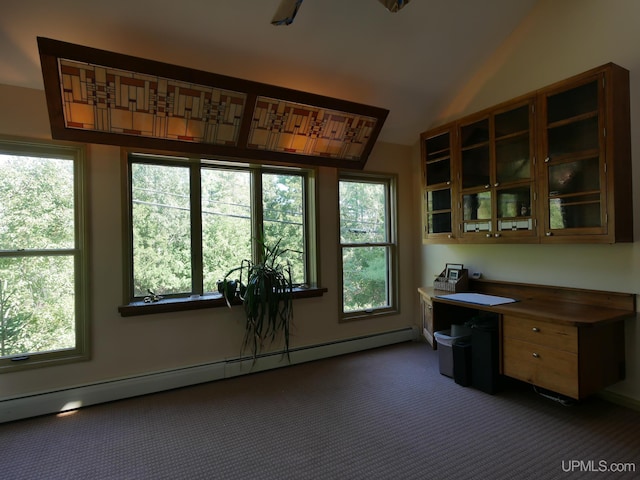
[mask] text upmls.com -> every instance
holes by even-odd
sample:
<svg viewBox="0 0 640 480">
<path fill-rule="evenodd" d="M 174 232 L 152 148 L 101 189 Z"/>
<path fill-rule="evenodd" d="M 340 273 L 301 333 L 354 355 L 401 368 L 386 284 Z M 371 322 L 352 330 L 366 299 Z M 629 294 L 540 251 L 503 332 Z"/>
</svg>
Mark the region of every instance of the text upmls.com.
<svg viewBox="0 0 640 480">
<path fill-rule="evenodd" d="M 623 473 L 636 472 L 636 464 L 632 462 L 609 462 L 605 460 L 563 460 L 561 463 L 561 467 L 564 472 L 619 472 Z"/>
</svg>

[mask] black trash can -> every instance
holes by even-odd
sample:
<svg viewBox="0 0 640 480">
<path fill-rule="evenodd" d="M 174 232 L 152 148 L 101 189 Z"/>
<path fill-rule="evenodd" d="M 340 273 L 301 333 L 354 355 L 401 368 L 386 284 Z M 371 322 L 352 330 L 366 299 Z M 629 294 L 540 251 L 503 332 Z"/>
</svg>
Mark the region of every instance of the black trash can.
<svg viewBox="0 0 640 480">
<path fill-rule="evenodd" d="M 472 344 L 470 339 L 453 344 L 453 373 L 454 381 L 458 384 L 466 387 L 472 385 Z"/>
<path fill-rule="evenodd" d="M 500 388 L 501 380 L 499 372 L 499 345 L 498 318 L 497 314 L 490 314 L 474 319 L 472 326 L 471 343 L 472 381 L 473 387 L 487 393 L 492 394 L 496 393 Z"/>
</svg>

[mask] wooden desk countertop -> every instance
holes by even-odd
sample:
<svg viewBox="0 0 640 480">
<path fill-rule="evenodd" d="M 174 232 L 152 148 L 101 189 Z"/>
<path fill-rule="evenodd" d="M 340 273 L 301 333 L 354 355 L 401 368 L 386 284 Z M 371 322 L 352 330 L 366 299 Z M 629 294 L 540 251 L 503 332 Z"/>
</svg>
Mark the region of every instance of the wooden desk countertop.
<svg viewBox="0 0 640 480">
<path fill-rule="evenodd" d="M 439 296 L 453 293 L 448 291 L 436 290 L 432 287 L 420 287 L 418 292 L 431 298 L 433 302 L 438 302 L 506 315 L 512 315 L 526 318 L 541 319 L 578 327 L 589 327 L 638 317 L 634 294 L 568 288 L 482 280 L 471 280 L 469 286 L 470 292 L 514 298 L 517 302 L 493 306 L 487 306 L 441 298 Z"/>
</svg>

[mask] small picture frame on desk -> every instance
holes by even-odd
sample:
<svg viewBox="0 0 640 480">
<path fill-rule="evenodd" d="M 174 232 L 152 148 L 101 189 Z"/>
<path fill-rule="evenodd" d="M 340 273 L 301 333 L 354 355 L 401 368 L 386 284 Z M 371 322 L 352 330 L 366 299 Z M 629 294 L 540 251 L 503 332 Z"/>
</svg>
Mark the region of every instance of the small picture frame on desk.
<svg viewBox="0 0 640 480">
<path fill-rule="evenodd" d="M 447 279 L 455 281 L 459 279 L 460 275 L 460 271 L 464 268 L 462 264 L 453 264 L 447 263 L 446 265 L 445 274 Z"/>
</svg>

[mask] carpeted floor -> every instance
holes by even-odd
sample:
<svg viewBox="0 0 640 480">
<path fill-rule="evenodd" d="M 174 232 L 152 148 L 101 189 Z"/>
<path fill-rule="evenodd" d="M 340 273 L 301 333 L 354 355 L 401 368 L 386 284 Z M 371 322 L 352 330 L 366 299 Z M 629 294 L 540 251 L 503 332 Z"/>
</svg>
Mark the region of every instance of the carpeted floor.
<svg viewBox="0 0 640 480">
<path fill-rule="evenodd" d="M 459 384 L 439 373 L 437 354 L 424 343 L 412 342 L 83 409 L 71 415 L 41 417 L 0 425 L 0 478 L 8 480 L 27 479 L 403 479 L 585 479 L 630 479 L 640 477 L 640 413 L 594 397 L 574 406 L 564 406 L 535 394 L 529 386 L 512 381 L 494 396 Z"/>
</svg>

